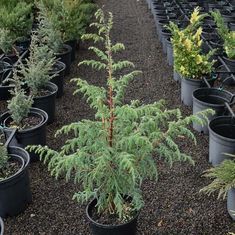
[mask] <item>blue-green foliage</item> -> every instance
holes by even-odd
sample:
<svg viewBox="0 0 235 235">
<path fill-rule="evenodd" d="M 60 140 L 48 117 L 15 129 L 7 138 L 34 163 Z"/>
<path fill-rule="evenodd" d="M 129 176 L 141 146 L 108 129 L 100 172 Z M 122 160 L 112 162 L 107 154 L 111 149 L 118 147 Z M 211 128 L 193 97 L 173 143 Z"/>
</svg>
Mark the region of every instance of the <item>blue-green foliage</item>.
<svg viewBox="0 0 235 235">
<path fill-rule="evenodd" d="M 176 161 L 188 161 L 193 164 L 191 157 L 181 152 L 176 142 L 177 139 L 189 138 L 196 142 L 194 135 L 187 127 L 191 122 L 204 123 L 203 119 L 196 115 L 183 118 L 179 109 L 169 110 L 165 107 L 165 102 L 161 101 L 146 105 L 142 104 L 137 100 L 127 104 L 123 103 L 124 92 L 129 82 L 142 73 L 138 71 L 133 71 L 127 74 L 119 75 L 124 68 L 134 68 L 134 64 L 128 61 L 115 61 L 112 55 L 125 49 L 124 45 L 120 43 L 113 44 L 110 35 L 113 23 L 112 14 L 106 19 L 102 10 L 98 10 L 96 14 L 97 22 L 91 25 L 97 29 L 97 34 L 86 34 L 81 38 L 91 40 L 103 44 L 104 49 L 96 47 L 89 47 L 100 60 L 85 60 L 78 65 L 88 65 L 95 69 L 106 71 L 107 79 L 107 87 L 99 87 L 92 85 L 81 79 L 74 79 L 79 89 L 74 93 L 81 92 L 85 95 L 90 106 L 96 110 L 95 120 L 84 120 L 64 126 L 56 135 L 65 135 L 73 133 L 73 137 L 67 140 L 64 146 L 58 152 L 47 147 L 35 146 L 30 148 L 39 153 L 53 175 L 57 178 L 61 175 L 65 175 L 67 180 L 73 178 L 75 183 L 81 184 L 81 191 L 75 194 L 74 198 L 81 202 L 97 197 L 97 207 L 99 212 L 116 213 L 121 220 L 127 219 L 129 211 L 122 196 L 127 195 L 132 198 L 131 209 L 135 211 L 140 209 L 143 205 L 141 186 L 144 179 L 157 179 L 158 174 L 156 161 L 153 156 L 154 151 L 161 158 L 171 165 Z M 211 111 L 199 113 L 204 117 Z"/>
</svg>

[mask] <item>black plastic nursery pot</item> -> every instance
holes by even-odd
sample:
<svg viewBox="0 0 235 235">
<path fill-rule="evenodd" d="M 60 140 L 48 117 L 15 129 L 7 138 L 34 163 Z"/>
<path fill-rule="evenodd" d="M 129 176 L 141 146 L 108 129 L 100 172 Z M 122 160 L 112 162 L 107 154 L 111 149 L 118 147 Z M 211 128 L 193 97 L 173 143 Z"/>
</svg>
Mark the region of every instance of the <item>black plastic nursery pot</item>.
<svg viewBox="0 0 235 235">
<path fill-rule="evenodd" d="M 234 154 L 235 150 L 235 125 L 234 118 L 231 116 L 220 116 L 213 119 L 209 122 L 209 162 L 211 162 L 213 166 L 216 166 L 226 159 L 230 158 L 224 154 L 227 153 Z"/>
<path fill-rule="evenodd" d="M 63 96 L 64 92 L 64 84 L 65 72 L 66 66 L 63 62 L 57 61 L 53 68 L 53 72 L 52 70 L 51 74 L 55 74 L 56 72 L 57 76 L 53 78 L 52 78 L 51 82 L 55 84 L 56 84 L 57 88 L 58 88 L 57 95 L 56 97 L 59 98 Z"/>
<path fill-rule="evenodd" d="M 119 225 L 106 225 L 98 223 L 92 219 L 92 211 L 95 206 L 96 206 L 97 200 L 95 199 L 89 203 L 86 209 L 86 215 L 88 219 L 91 232 L 92 235 L 136 235 L 137 229 L 137 222 L 139 214 L 138 212 L 135 217 L 133 219 L 126 223 Z"/>
<path fill-rule="evenodd" d="M 225 102 L 230 103 L 233 97 L 232 93 L 228 92 L 229 91 L 213 88 L 199 88 L 193 92 L 193 114 L 195 114 L 198 112 L 208 109 L 212 109 L 215 111 L 215 115 L 211 115 L 207 118 L 210 120 L 217 116 L 221 116 L 224 114 L 226 107 Z M 208 125 L 206 125 L 202 126 L 195 123 L 193 123 L 193 128 L 199 132 L 201 132 L 205 134 L 209 134 Z"/>
<path fill-rule="evenodd" d="M 71 60 L 71 54 L 72 50 L 71 46 L 64 44 L 63 48 L 63 52 L 61 53 L 59 53 L 55 55 L 56 57 L 57 58 L 66 65 L 65 73 L 67 76 L 70 72 Z"/>
<path fill-rule="evenodd" d="M 235 72 L 235 59 L 231 59 L 227 57 L 224 56 L 223 59 L 225 63 L 230 70 L 231 72 Z"/>
<path fill-rule="evenodd" d="M 15 136 L 11 142 L 10 142 L 9 146 L 16 146 L 24 148 L 28 146 L 29 145 L 45 145 L 46 143 L 46 129 L 48 118 L 48 116 L 46 112 L 42 110 L 35 108 L 31 108 L 30 111 L 30 115 L 37 117 L 41 120 L 39 124 L 31 128 L 19 130 L 17 131 Z M 13 129 L 7 126 L 7 123 L 11 120 L 11 116 L 9 112 L 10 111 L 7 111 L 0 116 L 0 122 L 3 127 L 5 127 L 4 129 L 4 133 L 6 137 L 6 140 L 10 136 L 13 130 Z M 30 161 L 37 161 L 39 160 L 39 156 L 33 152 L 29 152 L 30 154 Z"/>
<path fill-rule="evenodd" d="M 71 62 L 73 62 L 75 60 L 77 47 L 78 43 L 77 45 L 77 40 L 73 39 L 75 40 L 70 40 L 65 42 L 65 44 L 70 46 L 72 48 L 71 53 Z"/>
<path fill-rule="evenodd" d="M 194 91 L 195 90 L 206 85 L 204 81 L 201 79 L 192 79 L 181 77 L 181 101 L 187 106 L 193 106 L 193 99 L 192 95 Z M 209 79 L 208 82 L 213 80 L 211 79 Z"/>
<path fill-rule="evenodd" d="M 232 219 L 235 220 L 235 212 L 234 214 L 235 210 L 235 188 L 233 188 L 228 191 L 227 200 L 227 210 Z"/>
<path fill-rule="evenodd" d="M 4 233 L 4 224 L 2 218 L 0 216 L 0 235 L 3 235 Z"/>
<path fill-rule="evenodd" d="M 46 123 L 50 124 L 54 121 L 56 112 L 56 97 L 58 89 L 56 85 L 54 83 L 48 82 L 45 87 L 45 91 L 46 90 L 50 92 L 50 94 L 43 96 L 39 97 L 35 97 L 34 100 L 33 107 L 40 109 L 44 111 L 48 114 L 48 122 Z"/>
<path fill-rule="evenodd" d="M 0 181 L 0 215 L 3 219 L 8 216 L 15 216 L 24 211 L 32 200 L 32 197 L 30 189 L 30 183 L 28 171 L 28 167 L 30 160 L 29 154 L 23 149 L 18 147 L 8 147 L 8 153 L 11 159 L 13 159 L 17 161 L 21 164 L 21 168 L 12 176 Z"/>
</svg>

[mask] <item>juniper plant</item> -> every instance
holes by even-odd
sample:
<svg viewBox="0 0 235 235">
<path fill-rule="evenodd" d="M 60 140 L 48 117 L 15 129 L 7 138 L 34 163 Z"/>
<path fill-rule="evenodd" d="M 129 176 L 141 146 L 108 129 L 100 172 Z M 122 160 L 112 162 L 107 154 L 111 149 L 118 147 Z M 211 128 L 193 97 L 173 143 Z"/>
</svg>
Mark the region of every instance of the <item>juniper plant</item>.
<svg viewBox="0 0 235 235">
<path fill-rule="evenodd" d="M 42 43 L 46 44 L 55 54 L 60 53 L 63 48 L 63 45 L 62 34 L 58 28 L 59 22 L 60 21 L 55 15 L 50 13 L 50 12 L 43 1 L 39 1 L 41 2 L 38 2 L 37 6 L 39 10 L 38 20 L 39 24 L 39 28 L 37 32 L 40 39 Z"/>
<path fill-rule="evenodd" d="M 78 88 L 75 93 L 81 92 L 86 96 L 90 106 L 96 110 L 95 120 L 84 120 L 64 126 L 55 135 L 74 133 L 74 137 L 68 139 L 63 147 L 58 151 L 53 150 L 46 146 L 32 146 L 28 148 L 39 154 L 44 163 L 48 163 L 48 170 L 57 178 L 61 175 L 65 174 L 67 180 L 74 178 L 75 183 L 81 184 L 82 188 L 80 192 L 75 193 L 73 198 L 82 203 L 93 198 L 97 198 L 97 209 L 99 213 L 115 214 L 122 221 L 130 218 L 130 212 L 139 210 L 143 205 L 143 200 L 141 192 L 141 184 L 146 178 L 156 179 L 158 174 L 157 166 L 153 156 L 153 152 L 171 165 L 177 161 L 187 161 L 193 164 L 191 157 L 181 152 L 175 140 L 186 137 L 196 141 L 194 135 L 187 127 L 192 122 L 205 123 L 199 116 L 191 116 L 183 118 L 179 109 L 167 110 L 164 101 L 155 102 L 151 104 L 143 105 L 137 99 L 129 104 L 123 104 L 124 91 L 129 82 L 142 72 L 135 70 L 126 74 L 118 76 L 124 68 L 134 68 L 134 64 L 126 60 L 115 61 L 113 55 L 125 49 L 122 43 L 112 43 L 110 35 L 113 24 L 113 18 L 112 13 L 107 20 L 104 13 L 100 8 L 95 15 L 97 22 L 90 25 L 97 29 L 97 33 L 83 35 L 82 40 L 90 39 L 103 45 L 104 49 L 92 46 L 88 48 L 95 53 L 99 60 L 84 60 L 78 66 L 87 65 L 98 70 L 106 71 L 107 86 L 103 87 L 88 84 L 84 79 L 72 79 L 77 84 Z M 126 206 L 124 195 L 132 197 L 131 208 Z M 204 117 L 210 111 L 199 113 Z"/>
<path fill-rule="evenodd" d="M 32 4 L 29 4 L 23 1 L 14 1 L 10 0 L 12 1 L 1 1 L 0 4 L 0 28 L 9 30 L 12 38 L 15 40 L 17 39 L 18 40 L 22 39 L 26 37 L 30 34 L 32 27 L 32 23 L 33 19 L 32 14 Z"/>
<path fill-rule="evenodd" d="M 52 19 L 57 30 L 61 32 L 63 42 L 71 40 L 76 40 L 80 38 L 83 33 L 84 35 L 87 25 L 91 18 L 95 8 L 95 4 L 91 3 L 91 1 L 85 0 L 68 0 L 70 1 L 64 0 L 45 0 L 44 3 L 50 13 Z"/>
<path fill-rule="evenodd" d="M 224 45 L 223 43 L 224 50 L 229 58 L 231 59 L 235 59 L 235 31 L 229 31 L 229 30 L 226 26 L 224 22 L 224 20 L 220 12 L 218 10 L 211 13 L 215 21 L 217 26 L 217 30 L 220 36 L 223 40 Z"/>
<path fill-rule="evenodd" d="M 233 188 L 235 188 L 235 161 L 233 160 L 225 160 L 219 166 L 210 169 L 205 172 L 204 176 L 208 178 L 213 179 L 212 183 L 200 190 L 200 191 L 205 193 L 209 195 L 217 191 L 218 191 L 218 198 L 222 198 L 225 199 L 229 190 Z M 228 155 L 234 158 L 235 156 L 233 155 Z"/>
<path fill-rule="evenodd" d="M 51 79 L 57 75 L 55 74 L 49 73 L 53 70 L 53 66 L 56 62 L 53 51 L 49 49 L 50 48 L 46 45 L 41 43 L 36 33 L 32 37 L 30 48 L 30 55 L 28 59 L 26 59 L 24 63 L 20 62 L 19 61 L 18 71 L 22 76 L 22 78 L 30 89 L 30 94 L 34 97 L 40 96 L 40 92 Z"/>
<path fill-rule="evenodd" d="M 16 67 L 13 71 L 13 78 L 8 80 L 14 84 L 14 89 L 10 91 L 12 95 L 13 96 L 11 100 L 8 101 L 8 106 L 9 112 L 13 121 L 12 124 L 18 128 L 23 128 L 24 126 L 22 122 L 24 118 L 28 117 L 29 112 L 31 107 L 33 103 L 33 101 L 32 97 L 27 95 L 22 87 L 22 83 L 20 75 L 18 71 Z"/>
</svg>

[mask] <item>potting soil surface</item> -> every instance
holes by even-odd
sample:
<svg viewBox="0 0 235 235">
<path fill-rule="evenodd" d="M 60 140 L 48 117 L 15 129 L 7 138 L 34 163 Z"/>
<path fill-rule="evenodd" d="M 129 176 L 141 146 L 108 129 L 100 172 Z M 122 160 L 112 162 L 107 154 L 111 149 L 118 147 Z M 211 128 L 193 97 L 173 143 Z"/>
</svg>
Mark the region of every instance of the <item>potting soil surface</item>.
<svg viewBox="0 0 235 235">
<path fill-rule="evenodd" d="M 192 166 L 186 163 L 176 164 L 171 168 L 159 160 L 159 181 L 145 181 L 142 187 L 145 203 L 139 218 L 138 235 L 166 235 L 170 234 L 179 235 L 225 235 L 229 232 L 235 232 L 235 224 L 228 215 L 225 201 L 217 199 L 216 195 L 208 197 L 198 191 L 211 181 L 202 177 L 203 171 L 211 167 L 208 161 L 208 137 L 195 132 L 199 144 L 195 147 L 192 142 L 182 141 L 181 146 L 183 151 L 190 155 L 196 161 L 196 165 Z M 143 70 L 143 74 L 135 79 L 128 88 L 126 94 L 126 103 L 135 98 L 146 104 L 163 99 L 167 100 L 167 108 L 174 108 L 179 107 L 185 115 L 191 114 L 192 110 L 182 105 L 180 101 L 180 85 L 173 80 L 173 69 L 167 65 L 165 56 L 156 35 L 156 30 L 152 16 L 148 9 L 145 0 L 97 0 L 98 5 L 108 11 L 114 12 L 114 26 L 112 37 L 114 42 L 123 42 L 127 49 L 117 57 L 133 61 L 137 69 Z M 30 165 L 31 186 L 33 198 L 33 203 L 27 208 L 25 212 L 16 217 L 5 219 L 5 235 L 86 235 L 90 234 L 85 215 L 85 205 L 81 205 L 72 200 L 73 194 L 79 190 L 79 186 L 74 185 L 73 182 L 66 183 L 64 179 L 55 180 L 47 170 L 47 166 L 38 161 Z M 75 85 L 68 81 L 72 78 L 77 77 L 85 78 L 89 83 L 100 85 L 105 84 L 100 73 L 84 66 L 77 68 L 78 62 L 84 59 L 94 58 L 93 54 L 86 49 L 92 44 L 82 43 L 77 53 L 76 61 L 73 63 L 70 76 L 66 77 L 65 94 L 62 98 L 57 100 L 57 117 L 55 122 L 48 127 L 48 145 L 56 149 L 60 148 L 66 139 L 66 135 L 54 138 L 55 131 L 66 124 L 84 119 L 94 119 L 94 111 L 89 108 L 82 94 L 73 96 Z M 6 107 L 6 102 L 0 102 L 1 113 Z"/>
</svg>

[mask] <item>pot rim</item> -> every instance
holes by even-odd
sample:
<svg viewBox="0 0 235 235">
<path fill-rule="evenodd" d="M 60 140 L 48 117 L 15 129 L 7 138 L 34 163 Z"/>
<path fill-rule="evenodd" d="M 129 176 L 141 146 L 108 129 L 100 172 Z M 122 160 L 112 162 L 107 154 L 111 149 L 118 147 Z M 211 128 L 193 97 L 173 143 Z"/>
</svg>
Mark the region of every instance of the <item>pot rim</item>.
<svg viewBox="0 0 235 235">
<path fill-rule="evenodd" d="M 25 160 L 20 155 L 14 154 L 8 154 L 10 158 L 16 158 L 20 159 L 21 163 L 21 165 L 19 169 L 12 175 L 7 178 L 6 178 L 2 180 L 0 180 L 0 185 L 3 184 L 4 184 L 10 181 L 18 176 L 25 168 Z"/>
<path fill-rule="evenodd" d="M 66 69 L 66 65 L 61 61 L 57 60 L 59 61 L 56 61 L 55 65 L 58 65 L 58 63 L 61 68 L 57 70 L 55 69 L 54 69 L 49 73 L 51 74 L 58 73 L 59 74 Z"/>
<path fill-rule="evenodd" d="M 53 91 L 50 91 L 49 89 L 50 94 L 42 96 L 35 97 L 32 99 L 36 100 L 44 98 L 47 98 L 52 96 L 56 94 L 58 90 L 58 89 L 57 85 L 51 82 L 47 82 L 44 87 L 46 88 L 49 87 L 53 89 Z"/>
<path fill-rule="evenodd" d="M 226 90 L 220 90 L 216 88 L 210 88 L 204 87 L 206 88 L 199 88 L 193 91 L 193 100 L 195 100 L 199 103 L 204 105 L 213 107 L 217 108 L 221 107 L 221 108 L 226 106 L 223 104 L 213 104 L 205 102 L 200 100 L 196 97 L 195 98 L 195 93 L 199 91 L 200 90 L 210 90 L 210 91 L 214 90 L 222 92 L 232 96 L 232 93 Z"/>
<path fill-rule="evenodd" d="M 16 131 L 20 133 L 20 134 L 24 134 L 28 132 L 33 131 L 38 128 L 42 126 L 47 123 L 48 119 L 48 114 L 44 111 L 40 109 L 36 108 L 31 108 L 29 113 L 32 113 L 37 114 L 37 115 L 42 117 L 42 121 L 40 123 L 33 127 L 21 130 Z M 11 116 L 9 112 L 10 111 L 7 111 L 3 113 L 0 117 L 1 120 L 5 114 L 6 115 L 8 116 L 3 120 L 0 121 L 3 123 L 4 123 L 6 119 L 10 117 Z M 4 127 L 8 130 L 12 130 L 12 128 L 8 127 Z"/>
<path fill-rule="evenodd" d="M 231 116 L 218 116 L 214 118 L 209 122 L 208 126 L 209 132 L 209 134 L 213 134 L 215 136 L 219 139 L 221 139 L 227 141 L 234 142 L 235 144 L 235 137 L 234 139 L 232 138 L 225 137 L 221 135 L 220 135 L 214 131 L 211 127 L 211 123 L 213 124 L 214 121 L 222 118 L 231 118 Z"/>
<path fill-rule="evenodd" d="M 94 223 L 96 226 L 105 228 L 109 228 L 109 229 L 121 227 L 131 223 L 138 218 L 140 211 L 138 211 L 134 217 L 130 220 L 127 222 L 122 224 L 114 225 L 103 224 L 99 223 L 92 219 L 91 215 L 90 217 L 90 212 L 89 212 L 91 208 L 95 206 L 96 204 L 97 199 L 95 197 L 94 199 L 90 201 L 88 205 L 86 207 L 86 215 L 90 222 Z"/>
<path fill-rule="evenodd" d="M 70 53 L 72 51 L 72 47 L 71 46 L 64 43 L 63 45 L 63 49 L 67 49 L 65 51 L 61 53 L 59 52 L 60 53 L 55 53 L 56 56 L 60 56 Z"/>
</svg>

